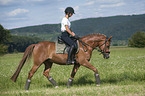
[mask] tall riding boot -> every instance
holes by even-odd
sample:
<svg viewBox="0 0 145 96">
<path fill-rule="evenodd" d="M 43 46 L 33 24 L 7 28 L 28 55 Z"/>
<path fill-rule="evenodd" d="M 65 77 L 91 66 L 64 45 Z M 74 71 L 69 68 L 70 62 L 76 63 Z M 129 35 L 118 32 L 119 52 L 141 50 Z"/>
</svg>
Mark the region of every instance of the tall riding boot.
<svg viewBox="0 0 145 96">
<path fill-rule="evenodd" d="M 68 53 L 67 64 L 72 64 L 72 59 L 71 61 L 74 48 L 74 45 L 72 45 L 69 50 Z"/>
<path fill-rule="evenodd" d="M 72 57 L 71 55 L 72 60 L 71 58 L 73 64 L 76 64 L 76 60 L 75 56 L 76 52 L 76 49 L 74 49 L 72 53 Z"/>
</svg>

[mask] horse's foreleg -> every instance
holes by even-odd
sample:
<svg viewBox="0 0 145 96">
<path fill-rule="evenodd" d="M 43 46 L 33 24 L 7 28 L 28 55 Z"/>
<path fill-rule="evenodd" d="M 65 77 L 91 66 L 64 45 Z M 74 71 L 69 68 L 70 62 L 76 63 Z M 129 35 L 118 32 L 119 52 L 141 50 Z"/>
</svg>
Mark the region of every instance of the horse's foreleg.
<svg viewBox="0 0 145 96">
<path fill-rule="evenodd" d="M 71 76 L 68 81 L 67 86 L 69 89 L 71 87 L 73 80 L 74 77 L 77 71 L 80 66 L 81 65 L 75 64 L 72 71 Z"/>
<path fill-rule="evenodd" d="M 95 72 L 94 75 L 95 75 L 95 79 L 98 87 L 100 83 L 100 79 L 98 71 L 90 62 L 86 61 L 83 62 L 79 64 L 81 64 L 81 65 L 86 67 L 90 69 Z"/>
<path fill-rule="evenodd" d="M 48 60 L 44 62 L 45 66 L 45 68 L 43 74 L 47 79 L 48 77 L 48 79 L 52 84 L 53 85 L 56 87 L 57 87 L 57 84 L 55 80 L 50 76 L 49 77 L 49 72 L 51 69 L 53 63 L 49 62 L 49 60 Z"/>
</svg>

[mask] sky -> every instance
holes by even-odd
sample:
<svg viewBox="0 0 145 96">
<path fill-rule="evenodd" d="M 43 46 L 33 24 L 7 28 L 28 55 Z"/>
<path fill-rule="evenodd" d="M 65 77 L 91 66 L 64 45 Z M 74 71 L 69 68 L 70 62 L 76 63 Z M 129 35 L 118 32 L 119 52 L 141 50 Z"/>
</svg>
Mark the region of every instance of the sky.
<svg viewBox="0 0 145 96">
<path fill-rule="evenodd" d="M 75 13 L 70 19 L 70 21 L 78 20 L 80 19 L 91 18 L 104 17 L 120 15 L 132 15 L 145 14 L 145 0 L 0 0 L 0 23 L 4 28 L 9 29 L 17 28 L 22 27 L 38 25 L 47 24 L 58 24 L 62 21 L 61 20 L 65 15 L 64 11 L 66 7 L 73 7 L 75 11 L 76 15 Z"/>
</svg>

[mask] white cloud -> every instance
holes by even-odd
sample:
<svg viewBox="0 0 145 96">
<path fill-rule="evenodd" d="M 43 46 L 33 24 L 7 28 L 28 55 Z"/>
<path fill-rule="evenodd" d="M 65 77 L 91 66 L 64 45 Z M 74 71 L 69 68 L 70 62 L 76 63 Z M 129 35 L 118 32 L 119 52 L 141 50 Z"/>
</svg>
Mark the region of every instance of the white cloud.
<svg viewBox="0 0 145 96">
<path fill-rule="evenodd" d="M 10 5 L 17 4 L 30 3 L 39 2 L 43 2 L 45 0 L 0 0 L 0 5 Z"/>
<path fill-rule="evenodd" d="M 22 9 L 16 9 L 8 13 L 8 16 L 15 16 L 20 15 L 26 13 L 30 12 L 28 11 L 30 10 Z"/>
<path fill-rule="evenodd" d="M 96 0 L 97 3 L 114 3 L 121 2 L 123 0 Z"/>
<path fill-rule="evenodd" d="M 40 2 L 45 1 L 43 0 L 25 0 L 28 1 Z"/>
<path fill-rule="evenodd" d="M 119 3 L 106 5 L 100 5 L 101 8 L 110 7 L 117 7 L 125 5 L 125 3 L 121 2 Z"/>
<path fill-rule="evenodd" d="M 6 5 L 11 3 L 16 0 L 0 0 L 0 5 Z"/>
<path fill-rule="evenodd" d="M 91 5 L 92 5 L 96 2 L 92 1 L 90 1 L 88 2 L 82 5 L 86 6 Z"/>
</svg>

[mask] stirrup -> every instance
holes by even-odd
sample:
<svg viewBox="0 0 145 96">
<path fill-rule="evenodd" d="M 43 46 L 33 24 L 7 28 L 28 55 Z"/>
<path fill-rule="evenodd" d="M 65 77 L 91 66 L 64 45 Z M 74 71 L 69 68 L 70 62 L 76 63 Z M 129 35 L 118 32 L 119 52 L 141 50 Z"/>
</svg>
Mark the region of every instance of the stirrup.
<svg viewBox="0 0 145 96">
<path fill-rule="evenodd" d="M 76 60 L 69 60 L 68 62 L 68 59 L 66 64 L 68 65 L 71 64 L 76 64 Z"/>
<path fill-rule="evenodd" d="M 74 60 L 73 59 L 72 64 L 77 64 L 77 62 L 78 61 Z"/>
<path fill-rule="evenodd" d="M 71 60 L 73 61 L 67 61 L 66 65 L 67 63 L 67 65 L 72 64 L 77 64 L 77 61 L 75 60 Z"/>
<path fill-rule="evenodd" d="M 70 65 L 73 64 L 72 61 L 68 61 L 67 60 L 66 65 Z"/>
</svg>

